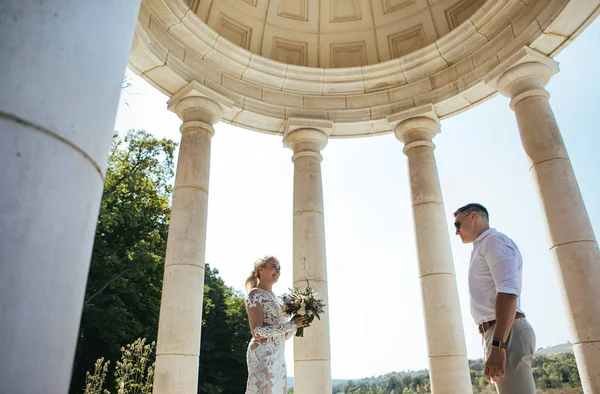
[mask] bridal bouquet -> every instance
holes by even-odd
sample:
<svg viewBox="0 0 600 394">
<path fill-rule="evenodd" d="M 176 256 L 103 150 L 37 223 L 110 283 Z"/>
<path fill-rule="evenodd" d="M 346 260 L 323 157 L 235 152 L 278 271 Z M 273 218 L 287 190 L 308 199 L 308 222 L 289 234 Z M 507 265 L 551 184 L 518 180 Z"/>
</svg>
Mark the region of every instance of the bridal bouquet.
<svg viewBox="0 0 600 394">
<path fill-rule="evenodd" d="M 320 320 L 320 314 L 324 313 L 325 304 L 324 300 L 309 286 L 302 290 L 298 288 L 290 289 L 290 293 L 281 296 L 282 304 L 282 311 L 289 316 L 306 316 L 306 319 L 309 324 L 313 321 L 315 317 Z M 298 328 L 295 335 L 303 338 L 304 328 L 302 327 Z"/>
</svg>

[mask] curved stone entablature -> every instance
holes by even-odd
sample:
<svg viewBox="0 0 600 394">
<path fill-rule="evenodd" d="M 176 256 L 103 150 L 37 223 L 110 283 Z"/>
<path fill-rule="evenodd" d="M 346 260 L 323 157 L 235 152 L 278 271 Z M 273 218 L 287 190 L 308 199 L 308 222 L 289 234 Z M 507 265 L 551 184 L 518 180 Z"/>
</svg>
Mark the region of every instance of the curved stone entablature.
<svg viewBox="0 0 600 394">
<path fill-rule="evenodd" d="M 401 57 L 376 64 L 347 68 L 314 68 L 281 63 L 249 52 L 219 35 L 201 20 L 183 0 L 143 0 L 129 63 L 129 67 L 170 97 L 191 81 L 195 80 L 234 101 L 234 109 L 224 113 L 223 120 L 244 128 L 263 132 L 282 134 L 286 126 L 286 119 L 302 117 L 331 120 L 333 124 L 332 138 L 367 136 L 392 132 L 393 128 L 386 118 L 392 114 L 432 105 L 436 116 L 442 119 L 467 109 L 495 95 L 494 79 L 510 66 L 527 56 L 538 54 L 553 57 L 574 39 L 600 13 L 600 0 L 487 0 L 468 19 L 436 41 Z"/>
</svg>

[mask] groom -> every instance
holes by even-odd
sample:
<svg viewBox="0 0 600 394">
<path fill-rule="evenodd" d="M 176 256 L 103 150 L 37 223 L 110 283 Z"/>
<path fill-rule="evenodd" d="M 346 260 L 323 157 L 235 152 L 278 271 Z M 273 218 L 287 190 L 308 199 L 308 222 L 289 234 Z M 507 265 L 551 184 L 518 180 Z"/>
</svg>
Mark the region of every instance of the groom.
<svg viewBox="0 0 600 394">
<path fill-rule="evenodd" d="M 469 288 L 471 304 L 471 313 L 484 339 L 485 355 L 485 374 L 488 379 L 496 383 L 497 392 L 501 394 L 536 394 L 535 385 L 531 366 L 535 345 L 535 334 L 520 307 L 520 295 L 522 287 L 522 257 L 516 244 L 505 235 L 489 227 L 489 215 L 487 209 L 480 204 L 472 203 L 459 208 L 454 214 L 456 233 L 464 243 L 474 243 L 469 268 Z"/>
</svg>

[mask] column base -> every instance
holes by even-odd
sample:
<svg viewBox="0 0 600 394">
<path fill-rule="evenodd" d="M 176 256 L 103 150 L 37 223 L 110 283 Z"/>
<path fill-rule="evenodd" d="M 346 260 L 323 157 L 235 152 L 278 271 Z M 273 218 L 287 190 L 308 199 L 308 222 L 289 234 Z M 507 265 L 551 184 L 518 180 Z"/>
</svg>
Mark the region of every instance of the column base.
<svg viewBox="0 0 600 394">
<path fill-rule="evenodd" d="M 468 362 L 466 355 L 459 355 L 457 356 L 446 356 L 434 357 L 429 359 L 430 372 L 431 392 L 435 394 L 472 394 L 472 387 Z"/>
<path fill-rule="evenodd" d="M 158 355 L 156 361 L 155 376 L 153 390 L 153 394 L 195 394 L 197 391 L 199 367 L 199 357 L 190 355 Z"/>
<path fill-rule="evenodd" d="M 574 344 L 573 348 L 576 359 L 583 390 L 586 393 L 600 393 L 600 342 L 589 342 L 585 343 Z"/>
<path fill-rule="evenodd" d="M 309 361 L 295 361 L 294 367 L 295 371 L 294 384 L 294 394 L 329 394 L 332 392 L 330 360 L 311 360 Z"/>
</svg>

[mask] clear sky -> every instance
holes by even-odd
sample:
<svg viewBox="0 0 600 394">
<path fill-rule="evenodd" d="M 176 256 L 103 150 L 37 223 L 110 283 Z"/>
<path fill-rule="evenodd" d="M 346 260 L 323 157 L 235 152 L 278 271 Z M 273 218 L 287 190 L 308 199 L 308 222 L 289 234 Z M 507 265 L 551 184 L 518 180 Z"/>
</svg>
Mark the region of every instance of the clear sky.
<svg viewBox="0 0 600 394">
<path fill-rule="evenodd" d="M 360 378 L 396 371 L 427 368 L 427 357 L 406 156 L 402 153 L 402 144 L 391 135 L 377 137 L 329 141 L 322 164 L 324 195 L 330 314 L 332 372 L 333 378 Z M 570 339 L 559 276 L 549 253 L 543 214 L 522 147 L 515 119 L 507 98 L 498 95 L 483 104 L 442 122 L 442 132 L 434 140 L 453 253 L 469 359 L 482 357 L 480 339 L 469 312 L 467 269 L 471 246 L 462 244 L 452 231 L 452 211 L 469 202 L 482 202 L 490 211 L 491 225 L 512 238 L 520 248 L 524 258 L 522 307 L 536 331 L 538 347 L 552 346 Z M 213 136 L 206 263 L 218 269 L 228 285 L 241 290 L 256 258 L 273 253 L 280 258 L 283 271 L 275 292 L 284 293 L 292 283 L 292 224 L 293 168 L 291 151 L 283 146 L 281 137 L 263 134 L 219 123 Z M 562 71 L 549 82 L 550 101 L 564 138 L 596 235 L 600 230 L 600 154 L 600 131 L 598 125 L 600 78 L 600 22 L 596 21 L 573 43 L 557 57 Z M 130 128 L 144 129 L 159 137 L 167 137 L 180 142 L 179 119 L 166 109 L 167 98 L 128 70 L 132 85 L 123 94 L 115 129 L 123 132 Z M 287 341 L 288 375 L 293 375 L 293 341 Z"/>
</svg>

